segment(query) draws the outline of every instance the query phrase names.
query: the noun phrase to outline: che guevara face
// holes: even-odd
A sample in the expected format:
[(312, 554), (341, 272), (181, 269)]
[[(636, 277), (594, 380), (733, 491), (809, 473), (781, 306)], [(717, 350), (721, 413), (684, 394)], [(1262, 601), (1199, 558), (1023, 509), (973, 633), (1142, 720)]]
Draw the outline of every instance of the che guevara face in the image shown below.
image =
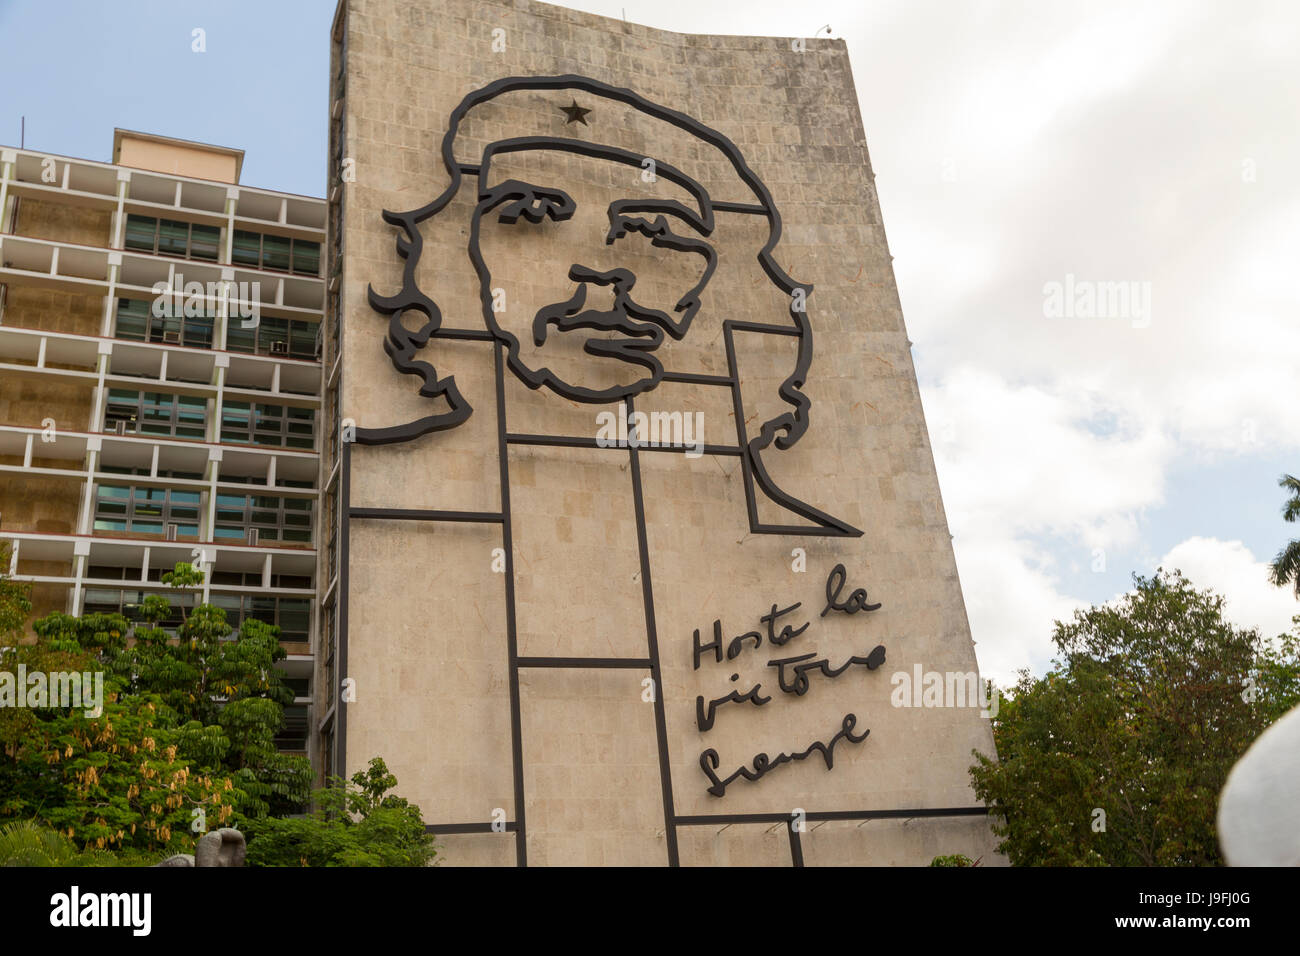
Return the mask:
[(480, 195), (471, 232), (470, 255), (479, 274), (484, 315), (488, 328), (508, 345), (511, 368), (533, 387), (545, 385), (565, 397), (590, 402), (617, 401), (654, 387), (665, 370), (664, 352), (688, 333), (717, 260), (706, 237), (706, 199), (687, 188), (619, 160), (537, 148), (489, 156), (480, 170)]

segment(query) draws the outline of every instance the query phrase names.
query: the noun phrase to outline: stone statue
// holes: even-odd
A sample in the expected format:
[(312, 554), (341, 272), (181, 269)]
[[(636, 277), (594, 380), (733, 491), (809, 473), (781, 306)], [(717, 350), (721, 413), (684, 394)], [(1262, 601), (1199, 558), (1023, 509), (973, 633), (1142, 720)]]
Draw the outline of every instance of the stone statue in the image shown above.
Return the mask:
[(246, 856), (246, 844), (244, 836), (239, 830), (232, 828), (222, 828), (205, 833), (197, 842), (194, 854), (179, 854), (171, 856), (157, 864), (158, 867), (242, 867)]

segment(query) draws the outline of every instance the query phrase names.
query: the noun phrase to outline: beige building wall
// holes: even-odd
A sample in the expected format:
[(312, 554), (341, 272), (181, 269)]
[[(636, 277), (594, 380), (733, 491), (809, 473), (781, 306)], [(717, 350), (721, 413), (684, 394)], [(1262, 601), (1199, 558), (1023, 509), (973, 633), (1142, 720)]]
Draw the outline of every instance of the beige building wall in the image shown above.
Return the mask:
[(243, 153), (237, 150), (198, 144), (191, 147), (172, 139), (118, 131), (115, 140), (114, 164), (186, 177), (234, 184), (238, 182)]
[(112, 215), (110, 211), (29, 198), (22, 199), (14, 232), (16, 234), (55, 241), (103, 247), (110, 245)]
[[(439, 195), (449, 182), (439, 151), (448, 116), (466, 94), (502, 77), (581, 73), (695, 117), (730, 138), (771, 191), (785, 224), (777, 264), (816, 291), (807, 301), (816, 349), (804, 392), (811, 400), (811, 427), (794, 447), (762, 458), (782, 489), (863, 531), (860, 537), (752, 533), (739, 457), (643, 451), (510, 445), (508, 456), (512, 592), (501, 569), (501, 525), (352, 518), (345, 590), (349, 617), (345, 768), (349, 774), (381, 755), (431, 825), (526, 819), (529, 864), (666, 864), (673, 830), (683, 865), (789, 865), (792, 852), (784, 823), (667, 824), (649, 669), (521, 669), (518, 680), (524, 804), (516, 807), (511, 751), (510, 593), (519, 656), (645, 658), (650, 652), (634, 476), (639, 468), (665, 730), (675, 816), (977, 807), (967, 772), (974, 751), (993, 752), (989, 723), (975, 707), (892, 707), (893, 674), (976, 672), (976, 663), (844, 42), (675, 34), (523, 0), (342, 0), (343, 50), (342, 157), (356, 176), (342, 181), (341, 416), (366, 429), (394, 425), (445, 407), (416, 393), (418, 378), (397, 374), (382, 347), (387, 320), (367, 305), (366, 288), (391, 296), (402, 286), (396, 235), (380, 211), (415, 209)], [(507, 371), (498, 409), (493, 342), (436, 339), (417, 356), (452, 376), (475, 410), (464, 425), (399, 445), (351, 447), (351, 507), (493, 512), (503, 508), (498, 413), (509, 432), (595, 438), (598, 412), (617, 410), (528, 389)], [(737, 201), (726, 168), (697, 141), (631, 119), (592, 96), (560, 89), (488, 107), (465, 124), (466, 153), (508, 136), (542, 133), (599, 142), (606, 136), (694, 170), (717, 197)], [(726, 376), (724, 318), (789, 324), (788, 306), (755, 261), (767, 231), (759, 217), (718, 214), (719, 265), (688, 335), (665, 348), (676, 371)], [(800, 841), (806, 864), (926, 864), (938, 853), (997, 859), (985, 817), (902, 818), (809, 823)], [(478, 284), (466, 253), (476, 180), (468, 175), (459, 195), (423, 226), (419, 286), (439, 304), (445, 328), (484, 330)], [(735, 334), (747, 432), (787, 408), (776, 392), (793, 367), (795, 341), (787, 336)], [(517, 303), (544, 297), (573, 262), (566, 249), (485, 225)], [(617, 194), (648, 195), (639, 173), (551, 156), (501, 164), (501, 175), (551, 176), (585, 208)], [(637, 399), (637, 410), (702, 413), (705, 442), (737, 445), (731, 388), (667, 382)], [(831, 739), (850, 713), (864, 742), (839, 741), (831, 770), (817, 753), (711, 796), (700, 755), (715, 749), (721, 774)], [(761, 616), (801, 603), (778, 623), (809, 628), (783, 648), (746, 643), (734, 660), (692, 662), (692, 632), (709, 641), (717, 618), (726, 640), (764, 627)], [(781, 692), (771, 660), (811, 652), (834, 667), (881, 644), (887, 655), (877, 670), (855, 665), (833, 679), (814, 673), (804, 696)], [(441, 836), (448, 864), (514, 864), (512, 833)], [(864, 587), (879, 611), (825, 614), (827, 577), (838, 563), (847, 571), (841, 599)], [(696, 725), (696, 698), (715, 699), (760, 682), (769, 704), (725, 703), (707, 734)], [(760, 518), (777, 523), (807, 523), (762, 500)], [(593, 110), (586, 126), (564, 123), (570, 99)], [(577, 371), (585, 359), (576, 349), (555, 362)], [(637, 266), (654, 267), (661, 251), (640, 250)]]
[[(5, 472), (0, 475), (0, 526), (8, 530), (65, 535), (74, 533), (85, 484), (79, 479)], [(7, 373), (0, 392), (0, 423), (39, 428), (50, 418), (63, 430), (84, 431), (90, 429), (93, 389), (85, 385), (56, 382), (35, 372), (27, 378)], [(4, 305), (4, 323), (28, 328), (87, 335), (99, 335), (105, 298), (22, 284), (8, 284)], [(28, 198), (22, 201), (13, 229), (16, 235), (101, 247), (109, 244), (111, 216), (109, 212)], [(53, 611), (67, 611), (67, 587), (39, 581), (32, 586), (33, 621)], [(41, 561), (21, 557), (17, 570), (22, 575), (66, 576), (72, 573), (72, 561)], [(68, 462), (32, 457), (33, 468), (63, 468)], [(1, 464), (22, 465), (22, 456), (0, 456)], [(47, 367), (62, 367), (52, 362)]]

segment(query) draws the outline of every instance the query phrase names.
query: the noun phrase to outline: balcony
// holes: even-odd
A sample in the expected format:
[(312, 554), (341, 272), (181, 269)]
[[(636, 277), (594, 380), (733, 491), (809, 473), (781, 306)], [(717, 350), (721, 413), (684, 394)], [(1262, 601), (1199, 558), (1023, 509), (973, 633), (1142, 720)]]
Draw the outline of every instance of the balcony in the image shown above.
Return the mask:
[[(311, 577), (315, 574), (317, 552), (311, 548), (275, 548), (257, 545), (175, 542), (104, 535), (51, 534), (0, 529), (0, 539), (13, 545), (11, 561), (16, 578), (39, 583), (74, 584), (78, 579), (72, 575), (23, 574), (23, 562), (62, 562), (73, 568), (77, 557), (86, 557), (87, 565), (138, 568), (160, 567), (169, 569), (180, 562), (195, 563), (201, 559), (216, 571)], [(249, 587), (231, 589), (248, 593), (261, 593), (264, 588)], [(314, 596), (314, 590), (292, 589), (303, 596)]]
[[(123, 202), (125, 211), (145, 215), (168, 214), (170, 218), (224, 226), (230, 221), (226, 202), (233, 201), (236, 226), (304, 238), (319, 240), (325, 227), (325, 203), (320, 199), (232, 184), (194, 179), (21, 149), (0, 149), (0, 161), (14, 164), (7, 185), (10, 194), (111, 210), (118, 207), (119, 184), (125, 183)], [(47, 157), (54, 159), (54, 182), (46, 182)]]
[(272, 272), (251, 266), (231, 265), (61, 242), (25, 236), (8, 234), (0, 236), (0, 282), (26, 283), (35, 287), (87, 294), (109, 294), (111, 267), (118, 267), (113, 295), (154, 300), (161, 288), (201, 303), (205, 309), (215, 311), (218, 290), (223, 282), (235, 283), (229, 299), (232, 314), (247, 316), (255, 311), (263, 315), (319, 321), (324, 303), (324, 280), (318, 277)]
[(229, 399), (312, 408), (319, 408), (320, 363), (289, 358), (140, 342), (0, 325), (0, 371), (14, 375), (78, 382), (88, 385), (98, 385), (98, 359), (102, 354), (110, 357), (104, 381), (108, 386), (214, 398), (216, 393), (217, 368), (226, 368), (224, 394)]
[[(0, 425), (0, 456), (22, 456), (24, 464), (0, 465), (0, 471), (111, 481), (122, 481), (122, 472), (103, 469), (148, 470), (149, 474), (131, 474), (132, 483), (161, 487), (174, 484), (180, 487), (210, 488), (210, 482), (149, 476), (170, 473), (208, 474), (209, 462), (218, 462), (217, 491), (234, 494), (262, 493), (290, 497), (317, 497), (317, 488), (289, 486), (283, 482), (316, 482), (319, 458), (316, 452), (257, 445), (226, 445), (152, 435), (106, 434), (64, 431), (49, 433), (38, 427)], [(92, 475), (85, 469), (89, 451), (99, 451), (98, 470)], [(32, 467), (33, 458), (68, 462), (66, 467)]]

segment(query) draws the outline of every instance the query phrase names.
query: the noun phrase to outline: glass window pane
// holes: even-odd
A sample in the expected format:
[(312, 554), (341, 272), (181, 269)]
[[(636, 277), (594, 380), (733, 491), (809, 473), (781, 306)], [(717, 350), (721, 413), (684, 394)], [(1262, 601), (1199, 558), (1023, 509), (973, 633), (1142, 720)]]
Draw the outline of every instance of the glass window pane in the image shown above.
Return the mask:
[(183, 344), (188, 347), (210, 348), (212, 343), (213, 325), (213, 319), (204, 317), (186, 319), (184, 323)]
[(247, 598), (248, 615), (269, 624), (276, 624), (275, 619), (277, 599), (273, 597), (260, 597), (255, 596)]
[(119, 299), (117, 313), (115, 334), (117, 338), (138, 341), (144, 341), (147, 333), (147, 329), (150, 316), (150, 303), (143, 300)]
[(167, 255), (181, 257), (186, 256), (189, 232), (189, 224), (170, 220), (160, 220), (158, 251), (159, 255)]
[(213, 261), (217, 261), (220, 233), (220, 229), (216, 227), (196, 224), (191, 227), (191, 247), (190, 254), (192, 258)]
[(315, 357), (315, 345), (317, 333), (317, 326), (307, 323), (293, 322), (290, 333), (290, 356), (310, 359)]
[(319, 275), (320, 261), (320, 243), (303, 240), (293, 240), (293, 272), (315, 276)]
[(128, 214), (124, 242), (125, 248), (129, 249), (153, 252), (157, 228), (157, 220), (151, 217), (146, 217)]
[(262, 262), (263, 268), (284, 271), (288, 271), (290, 267), (290, 239), (278, 236), (267, 235), (263, 237)]
[(150, 341), (156, 343), (163, 343), (165, 334), (169, 332), (179, 335), (182, 328), (182, 322), (181, 318), (161, 317), (151, 317), (150, 332)]
[(236, 230), (233, 237), (232, 260), (235, 264), (246, 265), (256, 267), (260, 265), (260, 256), (261, 234), (240, 230)]
[(256, 338), (257, 330), (251, 328), (247, 329), (240, 327), (242, 323), (232, 320), (227, 325), (226, 348), (229, 351), (248, 353), (256, 353)]
[(280, 623), (282, 630), (282, 638), (305, 640), (310, 626), (310, 607), (309, 602), (296, 599), (281, 598), (280, 603)]
[(272, 343), (287, 343), (289, 323), (287, 319), (267, 317), (262, 319), (258, 330), (259, 352), (263, 354), (272, 354)]

